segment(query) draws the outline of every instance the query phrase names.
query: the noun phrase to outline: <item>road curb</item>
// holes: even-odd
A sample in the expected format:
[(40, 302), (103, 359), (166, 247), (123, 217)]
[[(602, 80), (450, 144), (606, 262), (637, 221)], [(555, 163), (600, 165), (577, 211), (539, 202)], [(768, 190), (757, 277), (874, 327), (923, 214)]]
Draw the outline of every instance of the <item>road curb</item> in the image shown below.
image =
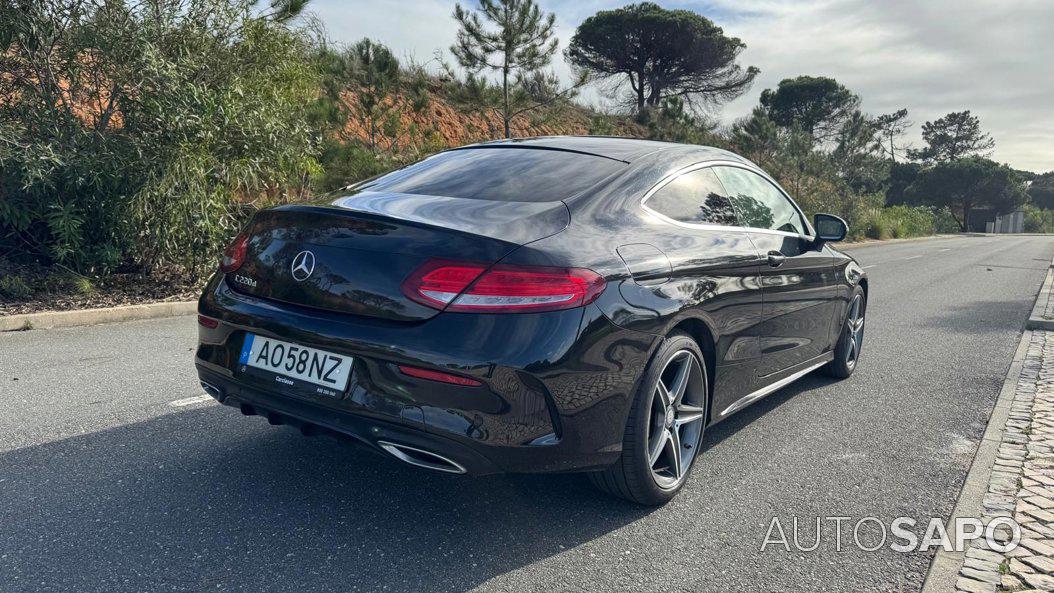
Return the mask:
[[(1024, 330), (1019, 342), (984, 432), (961, 490), (955, 507), (945, 526), (950, 539), (954, 541), (956, 532), (954, 528), (956, 518), (980, 518), (983, 513), (982, 501), (988, 490), (992, 472), (1015, 395), (1015, 391), (1032, 336), (1031, 330)], [(964, 552), (949, 552), (940, 547), (931, 562), (921, 593), (954, 593), (957, 589), (956, 585), (965, 556)]]
[[(1036, 297), (1036, 301), (1007, 372), (1001, 389), (987, 423), (986, 428), (961, 489), (954, 509), (945, 526), (950, 538), (955, 541), (955, 518), (981, 518), (983, 514), (983, 499), (988, 492), (995, 461), (1001, 445), (1025, 359), (1034, 329), (1054, 329), (1054, 320), (1044, 319), (1054, 279), (1054, 260)], [(940, 547), (930, 563), (921, 593), (954, 593), (965, 558), (965, 552), (949, 552)]]
[(165, 302), (104, 308), (64, 311), (52, 311), (0, 317), (0, 332), (15, 331), (31, 329), (47, 329), (100, 324), (124, 321), (160, 318), (194, 314), (197, 308), (197, 301), (181, 301), (177, 302)]
[(1046, 330), (1054, 330), (1054, 316), (1050, 310), (1051, 302), (1050, 296), (1052, 285), (1054, 282), (1054, 268), (1048, 270), (1044, 283), (1039, 293), (1029, 318), (1026, 323), (1026, 329), (1033, 330), (1039, 329)]
[(862, 241), (848, 241), (837, 244), (839, 249), (844, 248), (848, 249), (875, 246), (917, 242), (934, 240), (959, 238), (969, 236), (986, 236), (982, 234), (970, 233), (957, 233), (955, 234), (939, 234), (907, 238), (878, 240), (870, 239)]

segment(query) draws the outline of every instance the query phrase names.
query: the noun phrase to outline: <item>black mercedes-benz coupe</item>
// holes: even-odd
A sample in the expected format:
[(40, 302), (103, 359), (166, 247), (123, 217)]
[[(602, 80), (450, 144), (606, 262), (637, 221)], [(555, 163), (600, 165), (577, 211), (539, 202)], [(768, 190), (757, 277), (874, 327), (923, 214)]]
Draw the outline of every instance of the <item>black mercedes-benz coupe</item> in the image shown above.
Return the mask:
[(599, 488), (642, 504), (662, 504), (681, 488), (698, 456), (705, 429), (817, 368), (842, 379), (852, 374), (860, 358), (868, 290), (867, 277), (854, 260), (829, 245), (845, 237), (847, 225), (836, 216), (817, 214), (811, 226), (793, 200), (756, 165), (730, 152), (707, 147), (618, 138), (554, 137), (485, 143), (449, 150), (306, 204), (260, 210), (229, 247), (201, 298), (196, 366), (203, 388), (222, 403), (307, 432), (339, 435), (412, 465), (450, 473), (586, 471)]

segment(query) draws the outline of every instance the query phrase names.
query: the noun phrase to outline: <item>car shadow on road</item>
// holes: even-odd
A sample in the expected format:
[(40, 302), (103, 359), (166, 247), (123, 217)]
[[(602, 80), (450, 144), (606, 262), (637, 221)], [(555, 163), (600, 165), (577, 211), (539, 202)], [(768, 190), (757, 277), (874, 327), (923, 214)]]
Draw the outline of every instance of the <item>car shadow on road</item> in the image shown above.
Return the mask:
[(972, 334), (1005, 333), (1007, 327), (1022, 328), (1035, 297), (1012, 300), (982, 300), (963, 303), (949, 303), (944, 306), (940, 314), (926, 318), (920, 327), (954, 331), (960, 334)]
[[(260, 419), (245, 419), (226, 407), (210, 406), (0, 454), (0, 574), (5, 575), (4, 591), (124, 591), (169, 590), (319, 591), (323, 590), (464, 591), (513, 570), (589, 542), (660, 510), (637, 507), (597, 493), (580, 475), (504, 476), (469, 478), (417, 470), (327, 438), (304, 438), (290, 429), (269, 427)], [(800, 392), (825, 384), (825, 378), (809, 378), (772, 395), (709, 431), (703, 447), (714, 446)]]
[(244, 419), (233, 410), (212, 406), (0, 454), (0, 574), (4, 575), (3, 591), (119, 591), (178, 590), (312, 591), (316, 590), (463, 591), (497, 576), (595, 539), (652, 512), (595, 493), (581, 476), (567, 475), (467, 478), (420, 471), (327, 438), (304, 438), (288, 428), (270, 428), (260, 419)]
[(749, 426), (763, 416), (775, 410), (780, 406), (790, 401), (797, 395), (810, 390), (819, 389), (837, 382), (840, 380), (823, 375), (819, 372), (814, 372), (769, 395), (716, 425), (709, 427), (706, 432), (702, 446), (703, 453), (716, 446), (739, 431)]

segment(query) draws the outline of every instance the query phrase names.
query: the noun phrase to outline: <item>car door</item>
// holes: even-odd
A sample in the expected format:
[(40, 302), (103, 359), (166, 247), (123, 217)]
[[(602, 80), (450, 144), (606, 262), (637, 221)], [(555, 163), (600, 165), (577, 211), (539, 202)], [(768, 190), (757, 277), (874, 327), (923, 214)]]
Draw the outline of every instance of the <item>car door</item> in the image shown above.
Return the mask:
[(760, 271), (763, 301), (763, 319), (760, 329), (761, 360), (757, 368), (759, 383), (766, 383), (765, 378), (789, 369), (795, 369), (819, 357), (830, 348), (830, 327), (834, 313), (835, 261), (825, 250), (816, 249), (811, 229), (794, 202), (772, 182), (755, 171), (743, 167), (719, 166), (714, 171), (726, 189), (742, 224), (763, 259)]
[[(750, 392), (760, 355), (758, 325), (762, 318), (762, 300), (759, 275), (759, 256), (748, 236), (739, 226), (735, 211), (719, 180), (709, 167), (701, 164), (661, 183), (646, 196), (643, 203), (644, 210), (663, 220), (648, 231), (648, 242), (668, 257), (670, 272), (666, 281), (647, 287), (655, 295), (654, 308), (661, 308), (663, 303), (676, 303), (682, 317), (703, 318), (715, 330), (714, 359), (714, 410), (722, 410), (730, 403)], [(626, 246), (640, 252), (639, 246)], [(631, 302), (640, 297), (626, 298)]]

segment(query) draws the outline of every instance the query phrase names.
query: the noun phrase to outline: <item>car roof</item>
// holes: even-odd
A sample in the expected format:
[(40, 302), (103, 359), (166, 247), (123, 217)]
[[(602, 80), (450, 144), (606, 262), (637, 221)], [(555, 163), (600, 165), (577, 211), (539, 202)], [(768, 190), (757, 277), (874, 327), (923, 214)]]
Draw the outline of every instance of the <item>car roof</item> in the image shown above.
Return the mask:
[(529, 148), (555, 150), (593, 155), (629, 163), (655, 153), (669, 153), (669, 156), (697, 156), (699, 160), (744, 160), (733, 153), (713, 147), (624, 137), (602, 136), (544, 136), (540, 137), (519, 138), (480, 143), (461, 147), (461, 149), (484, 148)]

